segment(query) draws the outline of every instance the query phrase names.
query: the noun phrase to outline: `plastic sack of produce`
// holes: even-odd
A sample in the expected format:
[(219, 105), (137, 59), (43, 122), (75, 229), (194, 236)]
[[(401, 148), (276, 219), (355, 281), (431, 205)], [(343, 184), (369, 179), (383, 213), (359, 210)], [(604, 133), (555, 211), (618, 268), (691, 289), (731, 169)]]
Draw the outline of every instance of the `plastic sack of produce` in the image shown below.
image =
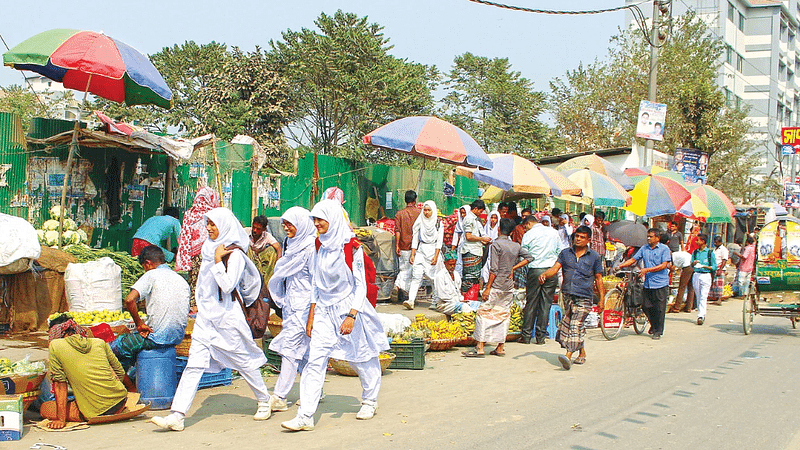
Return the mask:
[(70, 311), (76, 311), (81, 312), (106, 309), (110, 311), (119, 311), (122, 307), (121, 269), (110, 257), (104, 257), (94, 261), (68, 265), (64, 274), (66, 294)]
[(37, 259), (41, 253), (41, 249), (37, 233), (33, 226), (24, 219), (1, 213), (0, 214), (0, 230), (4, 230), (0, 235), (0, 274), (11, 274), (24, 272), (28, 270), (33, 260)]

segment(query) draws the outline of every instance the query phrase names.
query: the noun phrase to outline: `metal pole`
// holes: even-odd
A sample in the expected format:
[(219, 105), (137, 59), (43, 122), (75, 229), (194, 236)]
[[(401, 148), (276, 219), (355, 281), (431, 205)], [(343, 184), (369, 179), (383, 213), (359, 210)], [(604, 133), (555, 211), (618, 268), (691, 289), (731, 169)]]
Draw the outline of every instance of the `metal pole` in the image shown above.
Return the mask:
[[(654, 0), (653, 5), (650, 56), (649, 84), (648, 95), (648, 100), (655, 103), (657, 92), (657, 68), (659, 52), (659, 48), (655, 45), (660, 41), (658, 32), (660, 21), (660, 12), (659, 8), (660, 0)], [(654, 140), (646, 139), (645, 144), (644, 166), (653, 164), (653, 154)]]
[(212, 139), (211, 149), (212, 153), (214, 166), (215, 170), (217, 189), (219, 196), (220, 203), (220, 207), (224, 207), (224, 199), (222, 185), (221, 181), (220, 168), (218, 157), (216, 149), (216, 144), (217, 140), (215, 135)]

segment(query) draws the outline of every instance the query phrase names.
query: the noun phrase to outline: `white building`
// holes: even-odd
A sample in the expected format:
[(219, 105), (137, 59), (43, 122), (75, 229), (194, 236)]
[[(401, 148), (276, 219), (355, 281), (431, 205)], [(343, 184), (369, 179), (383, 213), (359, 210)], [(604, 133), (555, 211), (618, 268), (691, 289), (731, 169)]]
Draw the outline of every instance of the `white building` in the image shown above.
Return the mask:
[[(797, 38), (800, 25), (800, 5), (797, 0), (672, 0), (673, 17), (692, 10), (709, 25), (710, 33), (721, 38), (726, 47), (718, 73), (717, 84), (724, 90), (729, 107), (749, 106), (749, 119), (753, 125), (751, 138), (756, 144), (754, 151), (761, 160), (757, 172), (764, 177), (789, 176), (789, 160), (781, 155), (780, 127), (800, 125), (800, 84), (797, 79), (800, 75), (800, 43)], [(652, 3), (639, 6), (649, 18), (652, 14)], [(628, 12), (627, 23), (634, 23)]]
[(80, 114), (79, 102), (75, 97), (73, 91), (64, 87), (62, 83), (54, 81), (46, 77), (34, 73), (26, 72), (26, 79), (37, 95), (47, 98), (48, 101), (54, 102), (56, 106), (52, 114), (52, 118), (68, 120), (76, 120)]

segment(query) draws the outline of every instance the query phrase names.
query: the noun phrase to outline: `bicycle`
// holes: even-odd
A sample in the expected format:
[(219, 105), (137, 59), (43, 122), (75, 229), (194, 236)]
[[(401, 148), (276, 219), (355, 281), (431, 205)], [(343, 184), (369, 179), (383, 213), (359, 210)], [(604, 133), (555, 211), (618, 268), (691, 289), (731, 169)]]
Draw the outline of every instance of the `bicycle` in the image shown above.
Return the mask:
[(642, 311), (642, 289), (635, 289), (637, 283), (643, 283), (637, 271), (625, 271), (625, 277), (612, 289), (607, 292), (605, 296), (604, 309), (599, 321), (600, 326), (603, 336), (608, 340), (615, 340), (627, 324), (632, 324), (637, 335), (641, 335), (645, 331), (648, 321), (646, 314)]

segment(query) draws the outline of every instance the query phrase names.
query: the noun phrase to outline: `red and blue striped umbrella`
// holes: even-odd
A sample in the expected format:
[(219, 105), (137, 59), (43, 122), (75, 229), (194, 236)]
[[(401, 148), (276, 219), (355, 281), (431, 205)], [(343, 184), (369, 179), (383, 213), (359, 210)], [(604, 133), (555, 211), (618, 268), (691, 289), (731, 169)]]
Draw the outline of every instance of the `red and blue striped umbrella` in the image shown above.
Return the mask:
[(4, 65), (20, 70), (29, 70), (40, 74), (52, 80), (63, 83), (65, 87), (91, 93), (103, 98), (128, 105), (153, 104), (167, 109), (171, 107), (173, 95), (162, 76), (147, 57), (128, 45), (100, 33), (67, 29), (54, 29), (36, 35), (17, 45), (3, 55)]
[(661, 177), (657, 175), (649, 175), (636, 183), (634, 189), (630, 191), (632, 202), (626, 209), (639, 216), (648, 217), (654, 217), (669, 214), (673, 214), (678, 211), (683, 204), (690, 200), (691, 196), (690, 192), (679, 182), (665, 177)]
[(363, 137), (363, 142), (377, 147), (399, 151), (430, 159), (439, 160), (458, 165), (488, 169), (493, 168), (493, 163), (477, 142), (460, 128), (436, 117), (428, 116), (412, 116), (396, 120), (373, 131)]

